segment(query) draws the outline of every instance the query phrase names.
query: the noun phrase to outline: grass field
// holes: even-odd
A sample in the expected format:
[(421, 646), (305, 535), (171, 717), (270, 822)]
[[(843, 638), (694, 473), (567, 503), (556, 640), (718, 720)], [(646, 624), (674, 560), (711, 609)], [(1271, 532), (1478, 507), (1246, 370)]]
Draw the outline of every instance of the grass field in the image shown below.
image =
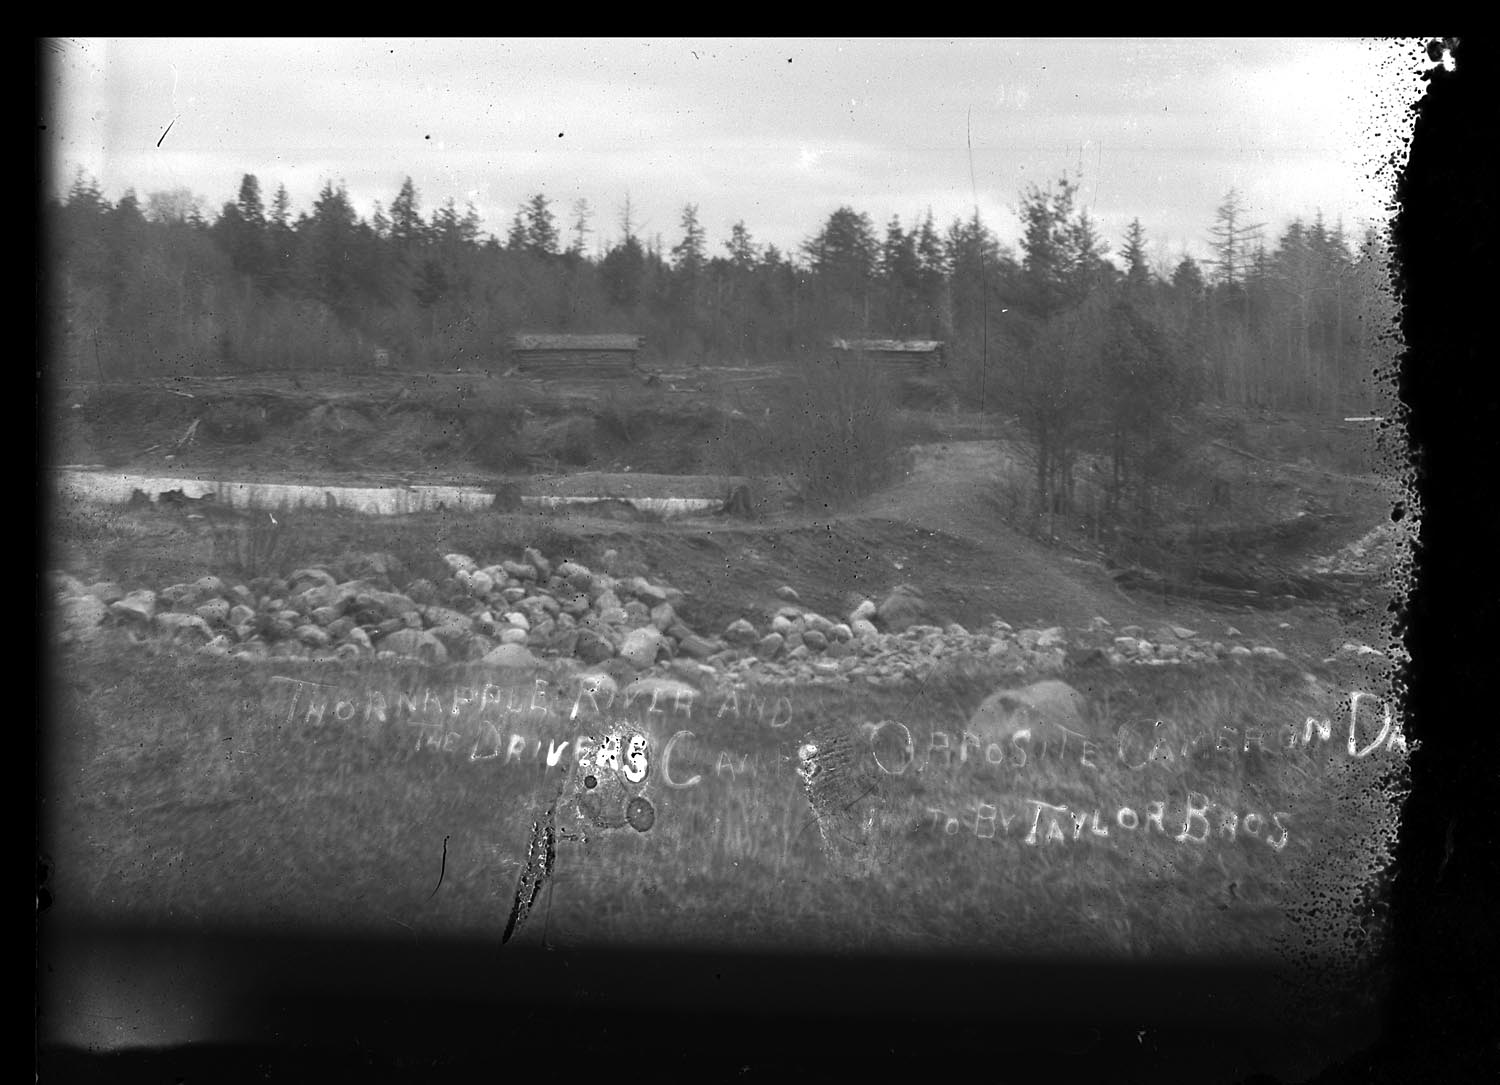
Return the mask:
[[(960, 744), (964, 718), (990, 688), (962, 676), (901, 690), (763, 690), (761, 702), (709, 692), (686, 706), (595, 705), (561, 682), (538, 695), (532, 674), (514, 677), (481, 708), (478, 692), (497, 679), (471, 665), (432, 669), (375, 662), (352, 668), (287, 660), (273, 668), (175, 654), (150, 643), (72, 648), (60, 660), (49, 719), (48, 837), (56, 843), (56, 899), (66, 912), (210, 926), (230, 922), (406, 937), (461, 933), (499, 936), (509, 915), (533, 823), (575, 779), (576, 737), (628, 721), (650, 736), (651, 771), (640, 790), (657, 809), (650, 831), (590, 829), (563, 811), (555, 877), (522, 935), (562, 945), (601, 943), (1054, 954), (1116, 959), (1209, 956), (1356, 958), (1379, 943), (1379, 880), (1396, 827), (1392, 797), (1401, 759), (1389, 740), (1361, 758), (1347, 754), (1348, 713), (1285, 664), (1064, 676), (1109, 702), (1112, 721), (1134, 735), (1115, 751), (1032, 751), (1030, 764), (990, 766)], [(852, 754), (816, 807), (796, 770), (798, 748), (810, 734), (823, 743), (843, 735)], [(913, 762), (900, 753), (862, 736), (861, 723), (902, 720), (913, 736)], [(1359, 746), (1370, 744), (1381, 723), (1368, 702), (1361, 710)], [(1330, 719), (1330, 737), (1303, 742), (1307, 716)]]

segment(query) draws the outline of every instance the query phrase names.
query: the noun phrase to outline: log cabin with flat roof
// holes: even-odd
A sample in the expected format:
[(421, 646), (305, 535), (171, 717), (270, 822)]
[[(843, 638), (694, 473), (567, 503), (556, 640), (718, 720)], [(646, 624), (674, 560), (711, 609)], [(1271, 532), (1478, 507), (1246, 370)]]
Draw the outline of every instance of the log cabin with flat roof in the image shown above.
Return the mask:
[(831, 343), (832, 349), (865, 360), (919, 370), (937, 368), (946, 364), (943, 341), (917, 340), (862, 340), (834, 339)]
[(510, 344), (510, 364), (525, 375), (549, 378), (584, 377), (592, 379), (609, 378), (626, 378), (637, 375), (638, 357), (646, 342), (642, 336), (627, 334), (520, 334), (512, 337)]

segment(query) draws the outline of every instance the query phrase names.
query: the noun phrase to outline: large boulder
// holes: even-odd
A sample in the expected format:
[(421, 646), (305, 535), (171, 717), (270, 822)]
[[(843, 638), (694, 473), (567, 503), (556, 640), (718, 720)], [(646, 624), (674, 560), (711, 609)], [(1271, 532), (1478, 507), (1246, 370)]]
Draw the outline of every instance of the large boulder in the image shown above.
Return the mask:
[(893, 589), (876, 609), (876, 618), (881, 628), (890, 632), (904, 631), (914, 625), (930, 623), (931, 611), (919, 588), (908, 584), (902, 584)]
[(970, 720), (968, 730), (979, 739), (982, 746), (999, 742), (1009, 755), (1008, 741), (1022, 731), (1029, 731), (1037, 749), (1043, 741), (1060, 743), (1068, 736), (1076, 742), (1082, 736), (1097, 740), (1107, 737), (1102, 727), (1092, 721), (1084, 695), (1061, 680), (1045, 680), (1017, 689), (1002, 690), (992, 694), (983, 701)]

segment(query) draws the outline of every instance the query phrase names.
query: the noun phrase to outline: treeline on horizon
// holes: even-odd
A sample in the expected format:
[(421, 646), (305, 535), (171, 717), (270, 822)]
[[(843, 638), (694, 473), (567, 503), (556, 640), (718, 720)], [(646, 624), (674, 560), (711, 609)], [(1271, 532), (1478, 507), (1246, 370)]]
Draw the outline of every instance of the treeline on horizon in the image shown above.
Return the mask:
[(1019, 253), (998, 240), (976, 213), (940, 229), (930, 213), (914, 224), (892, 218), (881, 231), (860, 211), (840, 206), (793, 254), (757, 243), (742, 221), (712, 247), (692, 204), (682, 210), (680, 238), (666, 250), (637, 236), (628, 200), (619, 218), (620, 239), (592, 258), (587, 252), (593, 212), (579, 200), (563, 225), (545, 194), (535, 195), (517, 212), (504, 239), (480, 235), (478, 215), (449, 201), (425, 216), (411, 179), (367, 220), (356, 214), (344, 186), (326, 182), (310, 211), (293, 214), (284, 184), (267, 200), (253, 174), (210, 221), (186, 189), (109, 202), (80, 168), (65, 196), (44, 203), (42, 268), (49, 369), (70, 378), (116, 380), (156, 374), (369, 370), (379, 349), (400, 369), (505, 369), (508, 336), (520, 332), (628, 332), (645, 336), (651, 361), (672, 365), (786, 362), (823, 356), (833, 336), (945, 340), (954, 389), (969, 405), (1014, 408), (1025, 416), (1045, 460), (1075, 445), (1080, 426), (1110, 433), (1118, 447), (1160, 428), (1161, 416), (1203, 399), (1244, 406), (1327, 411), (1365, 408), (1380, 340), (1391, 332), (1384, 241), (1372, 227), (1352, 246), (1339, 225), (1294, 219), (1269, 246), (1231, 190), (1207, 227), (1213, 256), (1202, 264), (1185, 256), (1165, 279), (1148, 262), (1146, 231), (1136, 219), (1122, 240), (1118, 268), (1069, 177), (1022, 193)]

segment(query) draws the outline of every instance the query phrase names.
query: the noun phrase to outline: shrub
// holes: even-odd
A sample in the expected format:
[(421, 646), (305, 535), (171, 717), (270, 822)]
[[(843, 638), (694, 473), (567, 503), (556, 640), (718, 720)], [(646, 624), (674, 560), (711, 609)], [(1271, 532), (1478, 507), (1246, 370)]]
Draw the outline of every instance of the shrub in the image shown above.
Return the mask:
[(762, 466), (792, 475), (805, 499), (835, 505), (863, 496), (889, 481), (903, 465), (904, 432), (896, 411), (896, 396), (889, 377), (877, 368), (857, 363), (814, 362), (798, 368), (775, 392), (769, 414), (742, 428), (740, 440), (753, 443), (750, 458)]
[(514, 470), (527, 465), (527, 444), (523, 432), (525, 418), (523, 409), (515, 404), (488, 403), (466, 408), (461, 414), (467, 452), (474, 461), (491, 470)]
[(244, 517), (214, 524), (212, 531), (214, 567), (234, 573), (247, 580), (262, 576), (274, 576), (281, 572), (280, 567), (287, 559), (295, 532), (294, 519), (289, 510), (284, 506), (273, 513), (265, 510), (257, 510)]

